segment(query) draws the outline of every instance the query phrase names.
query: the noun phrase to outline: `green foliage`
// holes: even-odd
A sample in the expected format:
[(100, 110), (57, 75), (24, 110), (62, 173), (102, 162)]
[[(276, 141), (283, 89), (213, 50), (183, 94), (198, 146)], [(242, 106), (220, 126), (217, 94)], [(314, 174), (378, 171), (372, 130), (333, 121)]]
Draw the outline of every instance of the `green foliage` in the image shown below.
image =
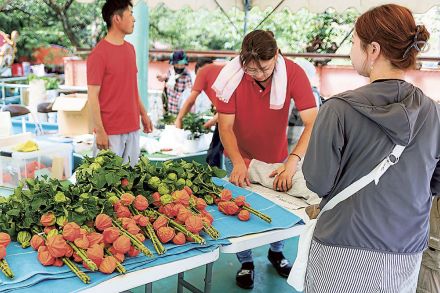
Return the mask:
[(205, 120), (198, 114), (194, 113), (188, 113), (183, 119), (183, 129), (185, 130), (189, 130), (191, 133), (191, 139), (196, 139), (201, 137), (203, 133), (208, 133), (210, 130), (204, 127)]
[[(236, 27), (232, 26), (226, 16), (219, 10), (211, 11), (201, 10), (193, 11), (188, 8), (175, 11), (161, 5), (150, 11), (150, 43), (153, 47), (156, 42), (169, 44), (174, 48), (179, 48), (197, 50), (211, 49), (226, 50), (239, 50), (244, 33), (244, 12), (236, 9), (227, 12), (228, 16)], [(304, 9), (294, 12), (287, 10), (276, 11), (263, 22), (258, 28), (274, 31), (279, 46), (283, 52), (304, 52), (318, 37), (322, 43), (321, 47), (315, 52), (329, 52), (333, 41), (338, 46), (350, 32), (358, 13), (350, 10), (340, 14), (330, 9), (323, 13), (312, 13)], [(265, 17), (270, 13), (271, 9), (261, 11), (257, 8), (252, 8), (249, 14), (248, 25), (248, 32), (256, 28)]]
[[(158, 165), (151, 163), (146, 157), (141, 157), (138, 163), (134, 168), (122, 163), (122, 158), (117, 156), (112, 152), (107, 150), (100, 152), (96, 158), (86, 158), (76, 171), (77, 182), (72, 184), (54, 179), (27, 179), (21, 182), (10, 197), (6, 198), (0, 197), (0, 231), (5, 232), (17, 240), (17, 234), (21, 232), (22, 245), (27, 245), (29, 235), (25, 232), (39, 231), (43, 228), (39, 221), (43, 214), (50, 212), (54, 214), (59, 225), (67, 221), (83, 225), (95, 219), (98, 214), (104, 213), (110, 216), (114, 215), (112, 204), (118, 200), (117, 195), (124, 191), (148, 196), (157, 190), (162, 194), (164, 203), (172, 200), (171, 193), (188, 185), (197, 196), (207, 198), (209, 203), (209, 195), (218, 193), (220, 188), (211, 182), (212, 177), (222, 178), (227, 175), (224, 170), (195, 162), (189, 163), (185, 161), (167, 161)], [(149, 202), (153, 202), (150, 196)]]
[[(177, 11), (172, 10), (162, 5), (150, 10), (150, 46), (153, 46), (155, 42), (165, 43), (170, 44), (173, 48), (194, 49), (221, 49), (234, 50), (238, 48), (241, 42), (242, 32), (236, 31), (234, 27), (229, 24), (227, 18), (218, 11), (211, 11), (201, 10), (193, 11), (189, 8), (185, 8)], [(241, 12), (234, 10), (231, 16), (234, 22), (238, 22), (241, 18)]]
[[(7, 33), (17, 30), (20, 34), (17, 56), (32, 59), (33, 49), (51, 44), (57, 44), (73, 50), (77, 48), (92, 48), (106, 34), (106, 28), (101, 16), (101, 8), (106, 0), (97, 0), (90, 4), (84, 4), (70, 0), (0, 0), (0, 29)], [(196, 50), (239, 50), (244, 33), (244, 12), (236, 9), (226, 11), (228, 18), (219, 10), (209, 11), (201, 9), (196, 11), (186, 8), (174, 11), (161, 4), (149, 10), (149, 35), (150, 47), (154, 47), (157, 43), (168, 45), (172, 48), (178, 48)], [(260, 22), (270, 13), (271, 9), (262, 11), (255, 7), (249, 12), (248, 25), (248, 31), (258, 28), (274, 31), (279, 46), (283, 52), (332, 52), (343, 43), (348, 43), (350, 32), (358, 15), (356, 11), (348, 10), (339, 14), (330, 9), (323, 13), (312, 13), (304, 9), (293, 12), (286, 10), (278, 10), (272, 14), (259, 26)], [(435, 8), (422, 15), (416, 15), (418, 22), (424, 23), (432, 33), (431, 46), (438, 53), (438, 36), (439, 9)], [(62, 9), (58, 12), (48, 4), (50, 1)], [(68, 22), (69, 26), (63, 25), (62, 19), (63, 14)], [(71, 5), (63, 9), (71, 1)]]
[[(102, 20), (101, 13), (101, 8), (105, 0), (97, 0), (92, 4), (82, 4), (75, 1), (66, 9), (61, 9), (62, 14), (66, 16), (69, 26), (64, 26), (59, 14), (42, 0), (19, 0), (7, 1), (3, 0), (0, 4), (0, 29), (8, 33), (14, 30), (18, 30), (20, 37), (17, 46), (17, 56), (26, 58), (31, 60), (33, 51), (37, 48), (46, 46), (50, 44), (55, 44), (74, 49), (76, 46), (89, 48), (95, 45), (105, 32), (105, 25)], [(58, 0), (53, 2), (62, 7), (68, 3), (68, 0)]]
[[(106, 33), (106, 28), (101, 16), (101, 9), (105, 0), (98, 0), (91, 4), (83, 4), (73, 1), (71, 5), (64, 9), (69, 0), (61, 0), (53, 1), (61, 10), (62, 14), (56, 11), (53, 6), (46, 5), (47, 0), (20, 0), (8, 1), (2, 0), (0, 4), (0, 28), (9, 34), (13, 30), (19, 30), (20, 38), (18, 45), (18, 56), (25, 56), (30, 59), (35, 48), (52, 44), (56, 44), (72, 49), (76, 47), (92, 48)], [(228, 17), (234, 23), (234, 27), (225, 15), (218, 10), (211, 11), (203, 10), (192, 11), (189, 7), (176, 11), (160, 5), (150, 10), (150, 20), (149, 35), (151, 48), (156, 43), (168, 44), (175, 48), (199, 50), (239, 50), (243, 36), (244, 18), (244, 12), (234, 9), (227, 11)], [(281, 10), (273, 13), (259, 28), (272, 30), (275, 34), (280, 48), (285, 52), (303, 52), (318, 39), (321, 46), (312, 52), (327, 52), (332, 50), (332, 41), (338, 45), (350, 31), (355, 19), (358, 13), (350, 11), (338, 14), (330, 10), (324, 13), (317, 14), (302, 10), (295, 12)], [(261, 11), (256, 7), (249, 12), (248, 31), (254, 29), (272, 10)], [(69, 25), (63, 24), (62, 15), (66, 16)]]
[(132, 191), (136, 194), (150, 194), (158, 190), (161, 195), (172, 194), (175, 190), (180, 190), (185, 186), (191, 187), (194, 193), (201, 197), (211, 193), (217, 193), (218, 187), (210, 181), (212, 177), (222, 178), (226, 176), (226, 171), (205, 164), (201, 164), (194, 161), (190, 163), (183, 160), (179, 161), (168, 161), (158, 164), (152, 163), (145, 157), (141, 157), (134, 169), (135, 173), (140, 175), (134, 181), (133, 187)]
[(1, 201), (0, 206), (0, 231), (5, 231), (16, 239), (18, 231), (25, 231), (30, 232), (38, 226), (40, 226), (40, 219), (43, 214), (49, 212), (53, 212), (57, 218), (64, 217), (70, 221), (74, 221), (81, 225), (95, 218), (95, 216), (104, 210), (109, 213), (112, 213), (112, 206), (104, 200), (100, 199), (95, 196), (79, 197), (77, 186), (62, 183), (55, 179), (46, 179), (27, 179), (23, 182), (14, 190), (14, 194), (8, 198)]
[(36, 79), (40, 79), (44, 81), (45, 86), (46, 90), (58, 89), (59, 87), (59, 80), (55, 77), (39, 77), (34, 74), (29, 74), (28, 77), (28, 82), (29, 82)]
[(174, 124), (175, 121), (177, 116), (166, 112), (163, 116), (163, 117), (164, 118), (160, 119), (159, 124), (164, 126), (166, 125), (170, 125)]

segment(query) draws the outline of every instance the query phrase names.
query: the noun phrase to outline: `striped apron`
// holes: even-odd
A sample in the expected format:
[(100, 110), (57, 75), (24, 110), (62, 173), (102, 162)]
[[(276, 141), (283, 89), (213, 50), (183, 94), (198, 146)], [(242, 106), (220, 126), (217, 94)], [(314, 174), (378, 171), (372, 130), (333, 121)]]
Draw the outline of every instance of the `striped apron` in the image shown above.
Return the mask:
[(352, 248), (339, 247), (323, 245), (313, 240), (310, 252), (305, 282), (305, 293), (359, 293), (363, 292), (368, 293), (412, 293), (416, 291), (419, 270), (421, 264), (422, 252), (413, 254), (396, 254)]

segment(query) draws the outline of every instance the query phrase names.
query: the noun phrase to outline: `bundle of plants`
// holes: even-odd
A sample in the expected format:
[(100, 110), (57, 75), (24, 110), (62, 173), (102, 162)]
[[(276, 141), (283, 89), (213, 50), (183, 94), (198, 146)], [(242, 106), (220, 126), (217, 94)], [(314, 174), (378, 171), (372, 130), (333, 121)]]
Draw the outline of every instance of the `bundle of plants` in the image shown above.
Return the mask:
[(194, 113), (188, 113), (183, 119), (182, 124), (183, 122), (183, 129), (186, 130), (190, 131), (190, 135), (189, 139), (194, 140), (200, 138), (202, 135), (210, 132), (210, 128), (204, 128), (205, 120), (200, 114)]
[(10, 278), (10, 279), (14, 278), (14, 275), (5, 258), (6, 258), (6, 249), (9, 244), (10, 244), (11, 240), (10, 236), (6, 233), (2, 232), (0, 232), (0, 269), (6, 277)]

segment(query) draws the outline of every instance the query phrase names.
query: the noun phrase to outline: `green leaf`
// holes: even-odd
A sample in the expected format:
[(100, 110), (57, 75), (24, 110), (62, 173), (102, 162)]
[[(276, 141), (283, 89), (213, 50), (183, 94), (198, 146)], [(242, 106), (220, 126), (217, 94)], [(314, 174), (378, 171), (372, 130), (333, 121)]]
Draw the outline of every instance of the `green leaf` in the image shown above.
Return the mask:
[(20, 215), (20, 209), (11, 209), (5, 213), (9, 216), (16, 216)]
[(101, 175), (102, 176), (98, 176), (96, 182), (95, 186), (98, 190), (99, 189), (103, 188), (106, 184), (107, 182), (106, 177)]
[(224, 170), (214, 166), (213, 169), (215, 176), (216, 177), (220, 178), (224, 178), (227, 174), (228, 173)]

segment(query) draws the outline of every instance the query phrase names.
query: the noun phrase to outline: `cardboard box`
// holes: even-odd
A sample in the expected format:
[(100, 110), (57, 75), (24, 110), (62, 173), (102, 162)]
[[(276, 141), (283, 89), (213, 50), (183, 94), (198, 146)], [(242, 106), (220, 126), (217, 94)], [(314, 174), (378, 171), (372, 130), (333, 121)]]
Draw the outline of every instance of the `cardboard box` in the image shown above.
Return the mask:
[(58, 115), (58, 121), (59, 133), (65, 136), (73, 136), (85, 134), (92, 133), (93, 127), (92, 118), (89, 112), (88, 102), (87, 98), (87, 94), (73, 94), (58, 97), (55, 101), (52, 108), (57, 111)]

